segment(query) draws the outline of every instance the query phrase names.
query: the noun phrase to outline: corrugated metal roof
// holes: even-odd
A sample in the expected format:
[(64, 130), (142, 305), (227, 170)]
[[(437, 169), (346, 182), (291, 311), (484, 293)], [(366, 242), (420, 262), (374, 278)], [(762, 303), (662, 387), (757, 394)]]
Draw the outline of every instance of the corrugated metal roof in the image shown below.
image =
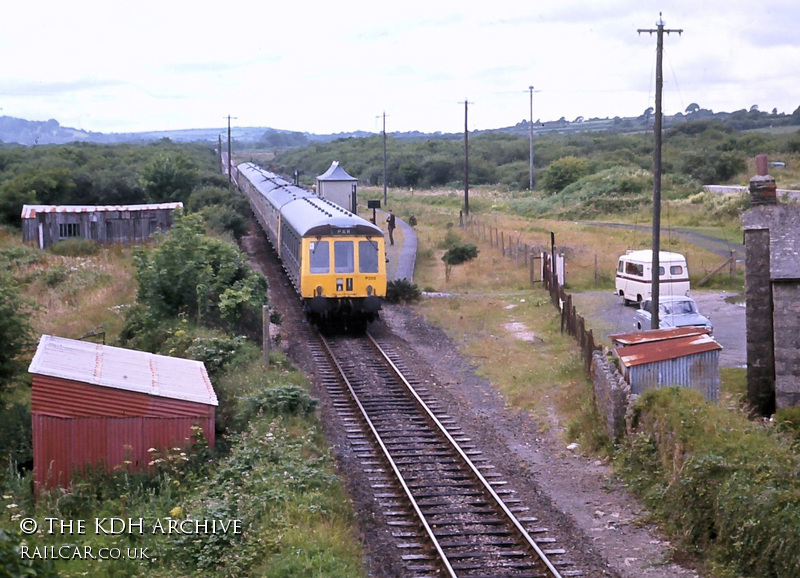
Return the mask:
[(183, 208), (183, 202), (174, 202), (170, 203), (143, 204), (133, 205), (103, 205), (99, 206), (85, 205), (24, 205), (22, 209), (21, 219), (29, 219), (36, 218), (37, 213), (83, 213), (117, 211), (137, 211), (175, 209)]
[[(722, 346), (718, 343), (707, 332), (704, 334), (696, 334), (681, 336), (673, 336), (672, 338), (652, 339), (631, 345), (615, 348), (614, 352), (625, 366), (629, 367), (673, 359), (716, 350), (721, 350)], [(666, 330), (672, 332), (676, 330)]]
[(316, 181), (357, 181), (358, 179), (348, 174), (340, 165), (338, 161), (333, 161), (329, 169), (323, 174), (317, 177)]
[(203, 363), (199, 361), (177, 358), (47, 335), (42, 335), (35, 355), (29, 367), (30, 373), (55, 377), (167, 398), (189, 401), (216, 406), (218, 401)]
[(681, 327), (675, 328), (649, 330), (617, 334), (612, 334), (608, 336), (615, 345), (629, 345), (659, 341), (681, 337), (710, 334), (710, 330), (699, 327)]

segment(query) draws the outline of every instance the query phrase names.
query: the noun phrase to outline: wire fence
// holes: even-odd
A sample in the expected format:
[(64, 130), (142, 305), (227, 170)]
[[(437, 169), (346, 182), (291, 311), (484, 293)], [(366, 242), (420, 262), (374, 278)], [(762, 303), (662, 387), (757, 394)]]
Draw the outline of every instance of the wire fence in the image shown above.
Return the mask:
[(577, 312), (572, 296), (565, 291), (563, 282), (565, 269), (564, 256), (557, 251), (554, 244), (548, 247), (523, 242), (519, 233), (509, 234), (495, 227), (471, 219), (465, 225), (466, 231), (500, 250), (502, 255), (529, 269), (529, 279), (531, 284), (542, 283), (545, 289), (550, 293), (551, 301), (561, 315), (561, 331), (570, 334), (579, 344), (587, 374), (592, 375), (592, 361), (594, 350), (602, 351), (602, 345), (596, 341), (592, 329), (587, 329), (585, 318)]

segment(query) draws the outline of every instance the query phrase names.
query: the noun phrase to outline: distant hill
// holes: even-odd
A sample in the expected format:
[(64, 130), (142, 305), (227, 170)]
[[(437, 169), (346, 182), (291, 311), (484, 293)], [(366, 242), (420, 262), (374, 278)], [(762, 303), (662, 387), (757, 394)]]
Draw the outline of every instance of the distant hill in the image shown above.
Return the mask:
[[(167, 138), (175, 142), (214, 142), (227, 140), (227, 127), (128, 133), (107, 133), (91, 132), (61, 126), (57, 120), (31, 121), (0, 115), (0, 143), (27, 145), (64, 144), (72, 142), (86, 142), (102, 144), (141, 143)], [(791, 114), (779, 113), (775, 110), (769, 113), (759, 111), (755, 106), (748, 110), (743, 109), (732, 113), (711, 111), (692, 104), (687, 109), (686, 114), (679, 113), (671, 116), (664, 116), (663, 125), (665, 129), (685, 122), (697, 120), (713, 120), (722, 122), (737, 130), (784, 126), (800, 126), (800, 106)], [(556, 121), (535, 121), (533, 129), (535, 134), (598, 131), (625, 133), (653, 130), (653, 112), (652, 107), (637, 117), (591, 118), (578, 117), (571, 122), (562, 117)], [(268, 147), (287, 148), (306, 145), (312, 142), (325, 142), (345, 138), (362, 138), (376, 135), (365, 131), (319, 135), (262, 127), (231, 127), (231, 137), (238, 142), (261, 143)], [(443, 139), (450, 140), (460, 138), (460, 133), (447, 134), (412, 131), (401, 133), (390, 133), (394, 139)], [(523, 136), (530, 134), (530, 124), (528, 120), (523, 120), (513, 126), (475, 132), (502, 132)]]
[[(74, 142), (85, 142), (103, 144), (138, 143), (158, 140), (167, 138), (175, 142), (216, 142), (221, 138), (224, 142), (227, 138), (227, 127), (126, 133), (108, 133), (92, 132), (61, 126), (58, 121), (52, 119), (47, 121), (32, 121), (6, 116), (0, 116), (0, 143), (9, 144), (19, 144), (29, 146), (51, 144), (64, 144)], [(237, 141), (258, 142), (264, 139), (266, 135), (302, 135), (306, 143), (316, 141), (328, 141), (340, 138), (369, 136), (372, 134), (362, 131), (324, 135), (318, 135), (279, 130), (266, 127), (231, 127), (231, 137)]]

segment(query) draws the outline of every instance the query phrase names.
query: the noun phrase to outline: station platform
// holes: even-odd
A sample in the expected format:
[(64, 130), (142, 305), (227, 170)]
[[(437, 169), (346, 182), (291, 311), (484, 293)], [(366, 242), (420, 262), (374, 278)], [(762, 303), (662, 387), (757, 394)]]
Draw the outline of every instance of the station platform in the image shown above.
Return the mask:
[(417, 249), (417, 235), (413, 228), (407, 223), (396, 216), (396, 227), (394, 233), (394, 245), (390, 245), (386, 220), (388, 216), (388, 212), (381, 210), (377, 210), (376, 221), (385, 234), (386, 255), (388, 260), (387, 267), (387, 280), (396, 280), (405, 279), (413, 281)]

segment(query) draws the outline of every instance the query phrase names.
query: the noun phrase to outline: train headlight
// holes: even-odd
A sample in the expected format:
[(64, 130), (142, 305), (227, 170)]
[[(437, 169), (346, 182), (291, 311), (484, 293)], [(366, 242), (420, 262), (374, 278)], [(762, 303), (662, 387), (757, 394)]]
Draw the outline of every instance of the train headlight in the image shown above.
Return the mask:
[(317, 286), (316, 289), (316, 295), (320, 297), (322, 296), (323, 290), (322, 286)]
[(367, 297), (368, 296), (372, 296), (373, 290), (373, 289), (372, 285), (368, 285), (366, 288)]

